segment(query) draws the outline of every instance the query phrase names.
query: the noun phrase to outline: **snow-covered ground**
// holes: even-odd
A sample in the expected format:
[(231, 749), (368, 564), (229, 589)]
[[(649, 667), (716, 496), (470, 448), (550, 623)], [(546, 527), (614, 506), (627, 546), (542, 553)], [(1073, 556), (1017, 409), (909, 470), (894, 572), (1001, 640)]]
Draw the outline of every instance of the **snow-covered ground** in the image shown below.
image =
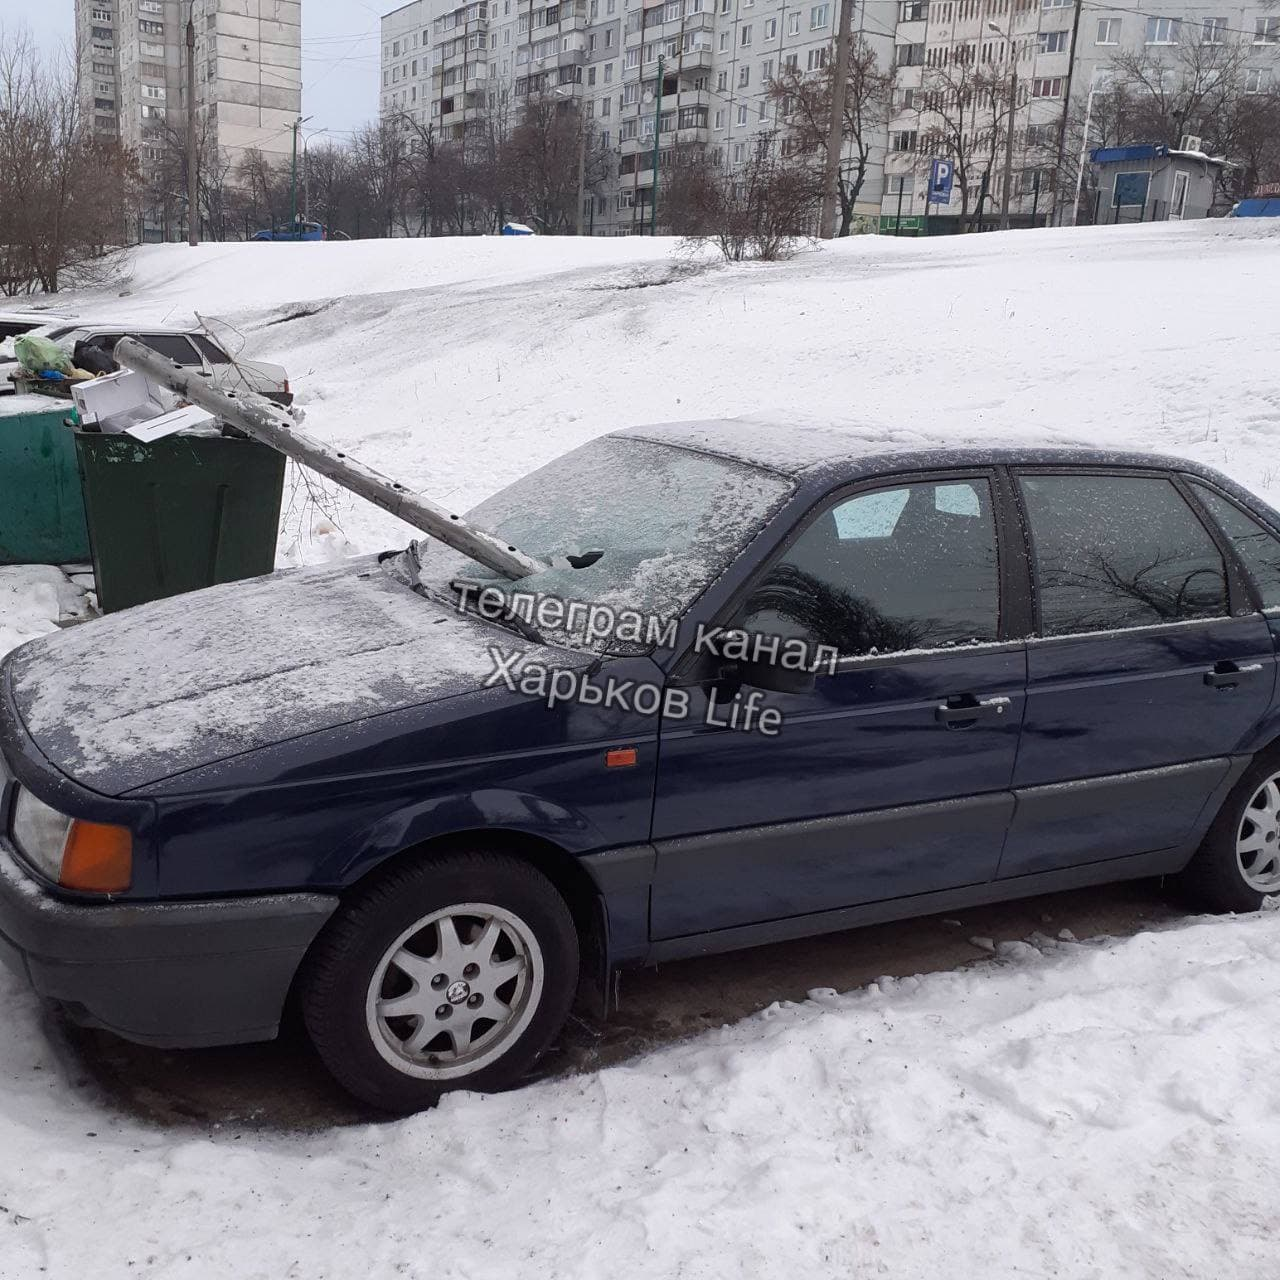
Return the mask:
[[(318, 1135), (165, 1131), (113, 1112), (82, 1087), (42, 1033), (38, 1006), (13, 978), (0, 973), (0, 1276), (309, 1278), (752, 1277), (1265, 1277), (1280, 1274), (1274, 1190), (1280, 1171), (1280, 913), (1244, 920), (1194, 921), (1120, 942), (1028, 939), (978, 967), (839, 995), (827, 991), (631, 1063), (493, 1098), (454, 1096), (431, 1115)], [(1268, 226), (1219, 223), (998, 235), (928, 243), (869, 238), (807, 252), (788, 263), (732, 268), (674, 259), (669, 241), (506, 240), (159, 248), (140, 253), (128, 288), (63, 301), (91, 316), (173, 322), (216, 316), (244, 336), (246, 354), (287, 364), (313, 432), (459, 509), (559, 451), (616, 426), (682, 418), (750, 415), (896, 439), (1062, 438), (1153, 447), (1211, 462), (1276, 500), (1280, 397), (1274, 380), (1280, 237)], [(375, 510), (334, 498), (318, 510), (297, 493), (281, 541), (282, 562), (404, 543), (409, 531)], [(79, 605), (48, 570), (0, 570), (0, 650), (21, 642)]]

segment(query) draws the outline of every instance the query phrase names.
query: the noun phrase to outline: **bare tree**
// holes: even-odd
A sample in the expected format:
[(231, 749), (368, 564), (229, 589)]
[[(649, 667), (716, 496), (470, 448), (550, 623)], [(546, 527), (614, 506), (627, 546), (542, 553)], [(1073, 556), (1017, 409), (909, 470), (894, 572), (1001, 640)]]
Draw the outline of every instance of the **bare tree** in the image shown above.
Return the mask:
[[(869, 169), (872, 150), (882, 135), (891, 107), (895, 77), (893, 70), (882, 68), (871, 45), (860, 34), (852, 44), (848, 65), (842, 132), (844, 145), (837, 177), (840, 214), (838, 237), (850, 235), (855, 208)], [(807, 156), (820, 164), (824, 158), (830, 126), (835, 74), (835, 48), (831, 48), (822, 71), (814, 73), (787, 66), (768, 86), (768, 96), (777, 106), (787, 152)]]
[(1008, 93), (1005, 76), (976, 60), (971, 46), (957, 46), (947, 64), (928, 68), (924, 74), (922, 88), (926, 118), (920, 140), (921, 149), (951, 157), (961, 200), (960, 217), (966, 228), (970, 225), (970, 190), (975, 176), (991, 173), (1000, 138), (1000, 108)]
[(590, 125), (577, 105), (558, 97), (552, 92), (532, 92), (525, 99), (521, 117), (511, 134), (505, 150), (504, 165), (515, 212), (547, 231), (569, 231), (575, 226), (579, 181), (579, 161), (583, 145), (589, 146)]
[(769, 261), (786, 256), (798, 240), (811, 232), (823, 194), (822, 167), (804, 156), (782, 156), (775, 136), (759, 134), (746, 163), (726, 173), (708, 152), (689, 152), (672, 165), (668, 182), (667, 222), (673, 231), (691, 242), (713, 241), (730, 262), (753, 258)]
[(71, 58), (59, 67), (42, 63), (28, 33), (0, 31), (0, 289), (8, 295), (40, 289), (56, 293), (68, 271), (83, 276), (126, 242), (126, 206), (139, 179), (135, 162), (114, 140), (95, 138), (91, 123), (81, 113), (77, 68)]

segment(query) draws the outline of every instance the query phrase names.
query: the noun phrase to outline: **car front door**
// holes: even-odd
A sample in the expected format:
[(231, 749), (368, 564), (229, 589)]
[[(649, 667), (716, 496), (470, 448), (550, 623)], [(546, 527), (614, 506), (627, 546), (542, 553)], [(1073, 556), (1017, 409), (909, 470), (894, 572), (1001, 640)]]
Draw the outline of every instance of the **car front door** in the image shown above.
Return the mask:
[[(651, 905), (651, 935), (667, 939), (987, 881), (994, 875), (1014, 802), (1010, 790), (1023, 707), (1026, 650), (1003, 608), (996, 476), (977, 471), (888, 482), (825, 501), (754, 580), (725, 619), (748, 636), (802, 644), (809, 656), (825, 645), (840, 656), (831, 671), (823, 665), (806, 687), (763, 693), (751, 683), (777, 684), (779, 672), (728, 666), (725, 681), (692, 657), (672, 677), (691, 699), (687, 714), (663, 719), (653, 832), (658, 855)], [(726, 723), (753, 698), (782, 716), (770, 731)]]
[(1005, 878), (1175, 848), (1192, 837), (1204, 807), (1230, 774), (1231, 761), (1271, 704), (1277, 669), (1268, 625), (1247, 595), (1248, 587), (1224, 538), (1194, 508), (1181, 481), (1166, 473), (1028, 472), (1016, 476), (1029, 539), (1038, 635), (1029, 643), (1027, 707), (1014, 781), (1018, 802), (998, 874)]

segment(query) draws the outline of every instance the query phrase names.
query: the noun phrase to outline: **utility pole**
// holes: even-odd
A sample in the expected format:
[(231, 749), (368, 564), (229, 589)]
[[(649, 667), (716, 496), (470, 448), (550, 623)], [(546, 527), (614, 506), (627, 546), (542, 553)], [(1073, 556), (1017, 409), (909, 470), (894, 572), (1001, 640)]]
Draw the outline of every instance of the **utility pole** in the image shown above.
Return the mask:
[[(1061, 194), (1063, 185), (1067, 123), (1075, 70), (1077, 41), (1083, 0), (1076, 0), (1070, 37), (1067, 73), (1065, 80), (1062, 116), (1059, 122), (1055, 171), (1051, 209), (1047, 222), (1061, 224)], [(1075, 212), (1071, 225), (1075, 225)]]
[(664, 59), (661, 54), (658, 59), (656, 101), (654, 131), (653, 172), (653, 180), (651, 214), (651, 236), (656, 236), (659, 184), (660, 126), (663, 91)]
[(839, 171), (843, 148), (843, 113), (847, 91), (848, 71), (852, 45), (852, 12), (854, 0), (841, 0), (840, 17), (836, 47), (836, 64), (833, 75), (831, 115), (827, 141), (823, 199), (820, 224), (820, 236), (825, 239), (835, 238), (839, 182)]
[(196, 45), (194, 15), (195, 0), (191, 0), (186, 31), (187, 65), (187, 157), (188, 179), (188, 217), (189, 245), (194, 248), (199, 246), (198, 170), (197, 121), (196, 114), (196, 80), (195, 61)]

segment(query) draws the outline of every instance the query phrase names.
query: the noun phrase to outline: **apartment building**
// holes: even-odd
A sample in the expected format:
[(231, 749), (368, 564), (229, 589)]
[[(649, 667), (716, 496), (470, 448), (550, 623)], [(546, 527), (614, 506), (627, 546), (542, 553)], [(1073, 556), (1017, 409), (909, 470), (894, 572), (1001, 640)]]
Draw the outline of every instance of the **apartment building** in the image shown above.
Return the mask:
[[(202, 133), (210, 132), (222, 166), (234, 173), (247, 152), (256, 149), (275, 161), (290, 153), (292, 125), (301, 113), (301, 0), (75, 0), (83, 105), (100, 134), (117, 137), (138, 155), (145, 173), (156, 174), (164, 162), (171, 137), (187, 128), (186, 30), (189, 16), (194, 18), (196, 41), (196, 102)], [(157, 207), (141, 211), (144, 234), (152, 239), (170, 229), (171, 216)]]
[[(830, 54), (839, 12), (837, 0), (482, 0), (458, 7), (450, 0), (416, 0), (383, 19), (381, 114), (435, 126), (442, 140), (460, 139), (495, 112), (514, 122), (524, 95), (537, 90), (580, 100), (616, 162), (615, 178), (589, 201), (588, 224), (596, 235), (644, 232), (654, 187), (655, 130), (659, 184), (673, 145), (702, 144), (728, 170), (745, 163), (757, 137), (787, 127), (767, 86), (786, 66), (820, 72)], [(1247, 59), (1246, 84), (1259, 93), (1272, 82), (1280, 49), (1280, 19), (1262, 6), (1162, 0), (1158, 11), (1089, 0), (853, 0), (853, 30), (897, 76), (891, 117), (872, 149), (872, 165), (857, 209), (884, 228), (923, 231), (926, 215), (940, 228), (983, 205), (984, 222), (998, 216), (1004, 197), (1004, 134), (1012, 113), (1014, 145), (1009, 202), (1012, 225), (1028, 225), (1064, 213), (1072, 192), (1054, 193), (1050, 172), (1079, 134), (1063, 127), (1068, 115), (1082, 116), (1091, 89), (1101, 90), (1117, 54), (1125, 50), (1164, 64), (1166, 78), (1184, 74), (1185, 42), (1241, 42)], [(965, 171), (945, 204), (928, 201), (928, 171), (934, 158), (950, 160)], [(967, 94), (978, 83), (997, 87), (995, 102), (979, 93)]]
[[(678, 0), (486, 0), (457, 7), (446, 0), (415, 0), (383, 18), (381, 112), (384, 118), (404, 118), (407, 127), (434, 124), (442, 140), (460, 140), (494, 116), (513, 124), (528, 93), (550, 93), (581, 103), (613, 161), (611, 182), (589, 198), (583, 217), (591, 234), (642, 234), (648, 227), (653, 191), (656, 134), (659, 186), (675, 146), (702, 145), (727, 169), (744, 163), (760, 132), (786, 128), (767, 86), (785, 65), (820, 71), (834, 39), (835, 8), (831, 0)], [(856, 0), (854, 27), (877, 47), (886, 66), (892, 56), (895, 0)], [(873, 216), (879, 211), (883, 146), (877, 147), (860, 210)], [(662, 68), (660, 110), (658, 68)]]
[[(1003, 203), (1005, 124), (1016, 72), (1017, 95), (1013, 111), (1014, 150), (1009, 203), (1012, 226), (1068, 215), (1075, 196), (1070, 172), (1080, 167), (1079, 128), (1064, 129), (1064, 120), (1083, 121), (1091, 93), (1105, 92), (1120, 53), (1141, 56), (1169, 91), (1191, 73), (1198, 58), (1187, 46), (1240, 44), (1246, 91), (1263, 92), (1275, 79), (1280, 48), (1280, 19), (1261, 4), (1188, 3), (1184, 0), (1139, 0), (1138, 5), (1111, 5), (1102, 0), (900, 0), (894, 56), (897, 81), (882, 206), (883, 223), (894, 227), (901, 210), (903, 232), (920, 230), (925, 218), (959, 221), (964, 206), (972, 213), (984, 199), (984, 223), (996, 217)], [(946, 205), (929, 201), (928, 176), (933, 158), (956, 160), (961, 149), (967, 158), (967, 202), (957, 182)], [(970, 102), (966, 121), (956, 96), (975, 75), (1005, 86), (995, 106), (984, 110)], [(1055, 201), (1049, 174), (1062, 147), (1068, 181)], [(960, 135), (960, 148), (942, 141)], [(1150, 139), (1177, 145), (1180, 139)]]

